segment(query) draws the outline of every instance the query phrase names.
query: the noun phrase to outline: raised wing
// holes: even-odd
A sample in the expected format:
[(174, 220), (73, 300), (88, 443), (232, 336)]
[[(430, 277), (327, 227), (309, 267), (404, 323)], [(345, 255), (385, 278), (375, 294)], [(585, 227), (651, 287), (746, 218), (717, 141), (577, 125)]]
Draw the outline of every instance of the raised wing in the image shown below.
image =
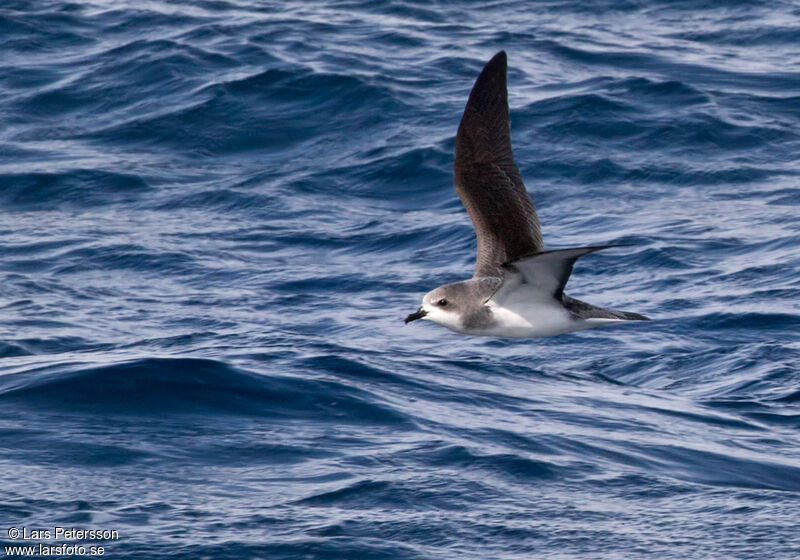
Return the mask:
[(471, 92), (457, 133), (455, 163), (455, 188), (471, 218), (477, 237), (477, 259), (474, 277), (501, 275), (500, 268), (502, 264), (543, 250), (540, 227), (535, 208), (525, 188), (514, 160), (511, 145), (506, 82), (507, 64), (506, 52), (501, 51), (488, 62), (477, 79)]

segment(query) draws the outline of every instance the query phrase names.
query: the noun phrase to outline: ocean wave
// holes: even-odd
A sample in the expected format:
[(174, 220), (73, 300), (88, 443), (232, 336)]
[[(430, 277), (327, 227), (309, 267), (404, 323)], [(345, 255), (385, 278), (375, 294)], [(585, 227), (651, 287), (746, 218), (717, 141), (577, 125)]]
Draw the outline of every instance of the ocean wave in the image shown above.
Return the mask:
[(138, 415), (185, 414), (218, 414), (260, 416), (289, 419), (298, 418), (309, 420), (403, 425), (408, 420), (391, 408), (377, 402), (367, 392), (329, 380), (282, 376), (265, 376), (230, 366), (218, 361), (187, 358), (147, 358), (116, 364), (90, 367), (70, 366), (52, 366), (0, 377), (0, 401), (85, 414), (105, 413)]
[(66, 206), (81, 207), (101, 205), (123, 202), (132, 202), (151, 189), (148, 183), (139, 175), (94, 169), (71, 169), (60, 172), (4, 174), (0, 176), (5, 187), (0, 192), (0, 203), (10, 209), (46, 209), (61, 208)]
[(303, 142), (318, 137), (327, 130), (356, 132), (377, 115), (398, 111), (399, 105), (389, 93), (359, 78), (343, 75), (310, 73), (301, 69), (289, 71), (270, 69), (256, 74), (208, 86), (200, 89), (174, 109), (128, 119), (123, 122), (85, 133), (82, 138), (96, 142), (155, 145), (168, 145), (173, 149), (205, 156), (216, 154), (220, 155), (255, 150), (285, 151), (295, 149)]

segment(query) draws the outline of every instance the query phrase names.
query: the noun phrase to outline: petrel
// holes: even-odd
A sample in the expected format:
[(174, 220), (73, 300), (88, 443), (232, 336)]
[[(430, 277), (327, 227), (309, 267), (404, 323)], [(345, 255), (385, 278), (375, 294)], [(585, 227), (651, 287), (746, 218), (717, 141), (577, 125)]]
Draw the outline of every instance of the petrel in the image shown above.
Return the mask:
[(536, 211), (523, 183), (512, 153), (506, 79), (507, 55), (501, 50), (485, 65), (470, 93), (456, 137), (455, 164), (455, 188), (472, 221), (477, 236), (477, 261), (472, 279), (441, 286), (426, 294), (419, 309), (405, 319), (406, 324), (417, 319), (427, 319), (465, 335), (520, 338), (549, 336), (622, 322), (649, 320), (638, 313), (605, 309), (571, 298), (563, 292), (577, 258), (612, 245), (545, 250)]

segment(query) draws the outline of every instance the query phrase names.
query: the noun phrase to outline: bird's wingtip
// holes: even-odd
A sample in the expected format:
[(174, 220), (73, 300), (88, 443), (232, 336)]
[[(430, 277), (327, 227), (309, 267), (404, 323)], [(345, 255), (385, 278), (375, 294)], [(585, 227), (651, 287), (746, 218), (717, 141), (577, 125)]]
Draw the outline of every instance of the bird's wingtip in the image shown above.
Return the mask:
[(501, 50), (495, 54), (485, 66), (491, 66), (500, 65), (507, 66), (507, 54), (505, 50)]

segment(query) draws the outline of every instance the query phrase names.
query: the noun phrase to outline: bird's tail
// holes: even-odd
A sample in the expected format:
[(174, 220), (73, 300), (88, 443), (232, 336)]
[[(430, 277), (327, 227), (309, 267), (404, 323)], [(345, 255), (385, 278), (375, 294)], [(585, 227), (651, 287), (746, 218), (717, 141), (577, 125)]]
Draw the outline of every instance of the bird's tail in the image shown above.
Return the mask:
[(617, 317), (623, 320), (627, 320), (631, 321), (636, 320), (647, 321), (651, 319), (643, 315), (633, 312), (622, 311), (614, 310), (605, 310)]
[(607, 309), (600, 307), (563, 295), (562, 300), (565, 307), (576, 317), (582, 319), (603, 319), (631, 321), (645, 321), (651, 319), (639, 313)]

